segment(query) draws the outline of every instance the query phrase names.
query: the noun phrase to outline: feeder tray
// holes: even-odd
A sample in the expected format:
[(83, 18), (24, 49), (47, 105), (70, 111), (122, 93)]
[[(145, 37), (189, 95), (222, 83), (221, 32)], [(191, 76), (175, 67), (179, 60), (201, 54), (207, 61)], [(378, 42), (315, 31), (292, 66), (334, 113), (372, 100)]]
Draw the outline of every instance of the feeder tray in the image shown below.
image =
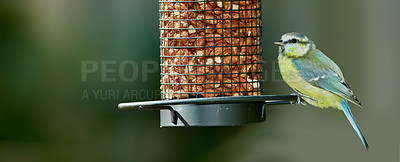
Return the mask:
[(160, 110), (160, 127), (208, 126), (230, 126), (241, 125), (265, 121), (265, 107), (269, 105), (273, 105), (290, 104), (298, 101), (299, 99), (297, 95), (261, 95), (259, 96), (245, 96), (225, 97), (203, 98), (195, 98), (175, 100), (167, 100), (149, 101), (139, 102), (121, 103), (118, 105), (119, 109), (129, 109), (152, 110)]

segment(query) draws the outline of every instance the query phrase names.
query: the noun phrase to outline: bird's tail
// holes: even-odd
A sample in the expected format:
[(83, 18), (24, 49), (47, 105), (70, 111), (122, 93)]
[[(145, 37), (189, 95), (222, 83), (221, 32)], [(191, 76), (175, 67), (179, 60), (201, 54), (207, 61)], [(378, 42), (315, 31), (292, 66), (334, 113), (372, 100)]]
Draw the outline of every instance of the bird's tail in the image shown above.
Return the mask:
[(347, 101), (346, 99), (343, 99), (341, 103), (342, 108), (347, 118), (356, 132), (360, 138), (365, 148), (368, 150), (369, 147), (367, 142), (364, 137), (357, 123), (356, 122), (355, 118), (353, 116)]

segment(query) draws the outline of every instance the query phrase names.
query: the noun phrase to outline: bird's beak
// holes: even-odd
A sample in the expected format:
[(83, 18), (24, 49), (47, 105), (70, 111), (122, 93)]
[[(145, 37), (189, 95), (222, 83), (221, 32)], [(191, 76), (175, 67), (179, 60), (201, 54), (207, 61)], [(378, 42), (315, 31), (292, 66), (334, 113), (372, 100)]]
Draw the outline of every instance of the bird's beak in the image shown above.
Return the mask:
[(275, 45), (282, 46), (284, 45), (282, 41), (283, 40), (278, 40), (280, 41), (274, 42)]

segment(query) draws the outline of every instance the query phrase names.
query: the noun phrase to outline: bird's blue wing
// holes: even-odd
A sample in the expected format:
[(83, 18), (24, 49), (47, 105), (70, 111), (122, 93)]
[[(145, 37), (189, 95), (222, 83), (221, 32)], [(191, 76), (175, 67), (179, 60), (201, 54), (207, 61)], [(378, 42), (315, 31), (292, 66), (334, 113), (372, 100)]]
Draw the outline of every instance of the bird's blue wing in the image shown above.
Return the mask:
[(316, 50), (316, 51), (312, 52), (301, 58), (293, 59), (293, 62), (299, 71), (302, 78), (306, 81), (315, 86), (322, 88), (338, 95), (346, 99), (359, 106), (363, 106), (353, 93), (349, 86), (345, 81), (342, 73), (337, 65), (320, 51)]

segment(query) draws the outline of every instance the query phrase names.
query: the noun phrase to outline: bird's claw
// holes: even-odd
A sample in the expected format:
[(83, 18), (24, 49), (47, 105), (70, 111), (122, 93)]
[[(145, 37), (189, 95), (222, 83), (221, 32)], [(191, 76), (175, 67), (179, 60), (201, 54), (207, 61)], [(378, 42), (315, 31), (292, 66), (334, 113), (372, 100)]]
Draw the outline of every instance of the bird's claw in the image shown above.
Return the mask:
[(297, 100), (295, 101), (291, 101), (290, 103), (295, 106), (299, 105), (303, 105), (304, 106), (308, 105), (308, 103), (304, 101), (301, 97), (303, 96), (305, 97), (309, 97), (304, 95), (303, 95), (299, 93), (295, 93), (297, 92), (293, 93), (290, 95), (295, 95), (297, 96)]

